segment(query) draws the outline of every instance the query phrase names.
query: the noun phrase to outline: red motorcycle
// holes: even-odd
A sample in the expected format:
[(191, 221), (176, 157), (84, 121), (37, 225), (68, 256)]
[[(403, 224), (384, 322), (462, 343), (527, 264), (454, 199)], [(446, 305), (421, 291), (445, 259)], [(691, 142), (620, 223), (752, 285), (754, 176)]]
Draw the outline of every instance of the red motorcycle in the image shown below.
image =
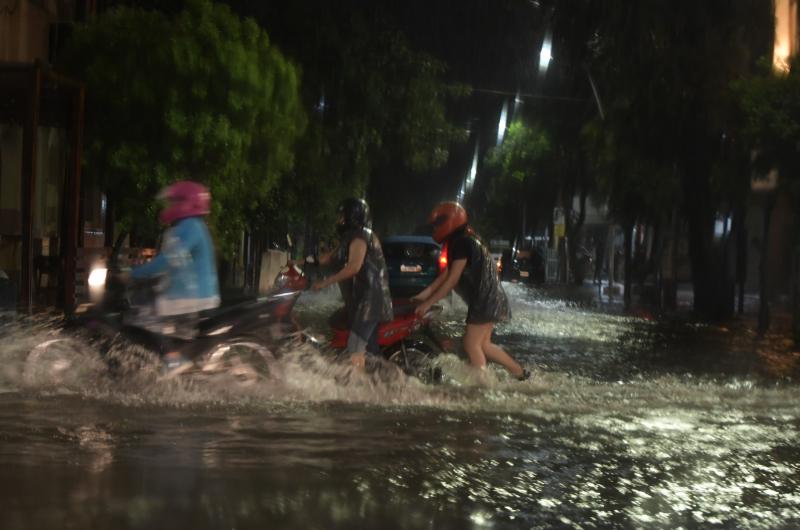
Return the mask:
[[(410, 299), (394, 299), (393, 304), (394, 319), (380, 324), (378, 330), (378, 345), (383, 358), (399, 366), (406, 374), (415, 376), (425, 381), (436, 382), (441, 379), (441, 371), (439, 367), (433, 367), (431, 360), (445, 349), (431, 329), (432, 320), (442, 312), (442, 306), (434, 305), (422, 316), (415, 314), (415, 305)], [(344, 307), (334, 313), (329, 320), (333, 334), (326, 347), (336, 350), (343, 350), (346, 346), (349, 336), (349, 328)], [(296, 265), (291, 265), (280, 275), (276, 286), (291, 292), (297, 289), (305, 289), (308, 285), (308, 279)], [(326, 346), (310, 336), (306, 338), (319, 346)]]
[[(394, 317), (392, 321), (381, 323), (378, 328), (378, 345), (383, 358), (400, 366), (407, 374), (417, 376), (423, 379), (432, 378), (437, 381), (442, 375), (435, 369), (431, 371), (431, 359), (444, 349), (431, 329), (432, 320), (442, 311), (441, 306), (434, 306), (422, 317), (415, 313), (415, 304), (407, 299), (393, 300)], [(333, 335), (328, 346), (338, 350), (345, 349), (349, 336), (349, 331), (343, 307), (330, 318)]]

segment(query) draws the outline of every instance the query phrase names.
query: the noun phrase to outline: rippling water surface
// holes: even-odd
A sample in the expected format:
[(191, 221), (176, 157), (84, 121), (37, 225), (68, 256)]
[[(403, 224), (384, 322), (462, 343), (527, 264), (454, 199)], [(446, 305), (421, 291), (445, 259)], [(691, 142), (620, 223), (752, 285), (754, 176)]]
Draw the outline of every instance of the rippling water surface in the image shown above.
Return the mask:
[[(798, 355), (778, 338), (758, 340), (742, 325), (727, 327), (658, 321), (624, 316), (511, 285), (515, 319), (498, 329), (497, 341), (535, 371), (532, 381), (511, 381), (502, 370), (492, 370), (487, 381), (478, 381), (454, 352), (440, 358), (446, 381), (433, 387), (411, 380), (383, 380), (347, 371), (305, 346), (284, 353), (274, 368), (278, 378), (243, 387), (225, 376), (209, 381), (158, 381), (155, 369), (145, 369), (120, 380), (106, 377), (89, 344), (69, 345), (85, 359), (66, 376), (54, 382), (40, 365), (53, 359), (31, 360), (27, 355), (35, 345), (59, 336), (49, 323), (5, 325), (0, 336), (0, 528), (510, 528), (677, 528), (709, 527), (788, 528), (800, 526), (800, 388), (792, 381), (800, 375)], [(305, 295), (298, 310), (300, 320), (322, 336), (326, 316), (337, 304), (334, 294)], [(457, 303), (447, 308), (438, 326), (441, 335), (459, 337), (465, 309)]]

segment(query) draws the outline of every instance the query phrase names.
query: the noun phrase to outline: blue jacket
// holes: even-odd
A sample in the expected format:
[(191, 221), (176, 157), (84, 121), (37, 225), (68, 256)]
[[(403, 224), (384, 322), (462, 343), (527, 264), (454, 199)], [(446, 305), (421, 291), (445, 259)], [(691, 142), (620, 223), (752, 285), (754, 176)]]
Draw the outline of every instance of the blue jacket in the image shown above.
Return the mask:
[(189, 217), (181, 220), (165, 231), (161, 247), (157, 256), (147, 263), (132, 269), (131, 278), (142, 279), (162, 277), (158, 288), (159, 294), (156, 298), (156, 313), (165, 316), (190, 313), (218, 307), (220, 303), (219, 289), (214, 250), (210, 234), (204, 221), (198, 217)]

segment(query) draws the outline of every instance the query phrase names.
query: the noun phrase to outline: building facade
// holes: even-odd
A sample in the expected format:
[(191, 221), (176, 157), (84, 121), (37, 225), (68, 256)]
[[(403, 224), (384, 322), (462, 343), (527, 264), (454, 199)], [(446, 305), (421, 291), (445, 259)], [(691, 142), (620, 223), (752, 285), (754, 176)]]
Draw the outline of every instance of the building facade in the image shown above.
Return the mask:
[(0, 272), (0, 281), (4, 282), (2, 307), (16, 306), (25, 312), (53, 307), (71, 308), (74, 298), (75, 257), (80, 237), (80, 176), (83, 122), (84, 90), (82, 84), (57, 73), (51, 66), (71, 22), (84, 18), (92, 7), (90, 2), (68, 1), (0, 0)]

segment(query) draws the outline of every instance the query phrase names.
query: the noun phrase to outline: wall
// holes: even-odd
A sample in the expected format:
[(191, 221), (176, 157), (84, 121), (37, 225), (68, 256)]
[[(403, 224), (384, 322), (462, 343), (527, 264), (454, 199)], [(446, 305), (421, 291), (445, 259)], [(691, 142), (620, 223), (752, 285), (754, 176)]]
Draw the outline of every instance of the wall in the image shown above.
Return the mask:
[(775, 0), (776, 29), (773, 56), (773, 65), (777, 70), (788, 71), (790, 57), (794, 55), (798, 52), (798, 0)]
[(53, 0), (47, 1), (17, 0), (0, 0), (0, 62), (22, 62), (31, 63), (38, 59), (46, 61), (48, 57), (50, 24), (57, 20), (59, 2)]

